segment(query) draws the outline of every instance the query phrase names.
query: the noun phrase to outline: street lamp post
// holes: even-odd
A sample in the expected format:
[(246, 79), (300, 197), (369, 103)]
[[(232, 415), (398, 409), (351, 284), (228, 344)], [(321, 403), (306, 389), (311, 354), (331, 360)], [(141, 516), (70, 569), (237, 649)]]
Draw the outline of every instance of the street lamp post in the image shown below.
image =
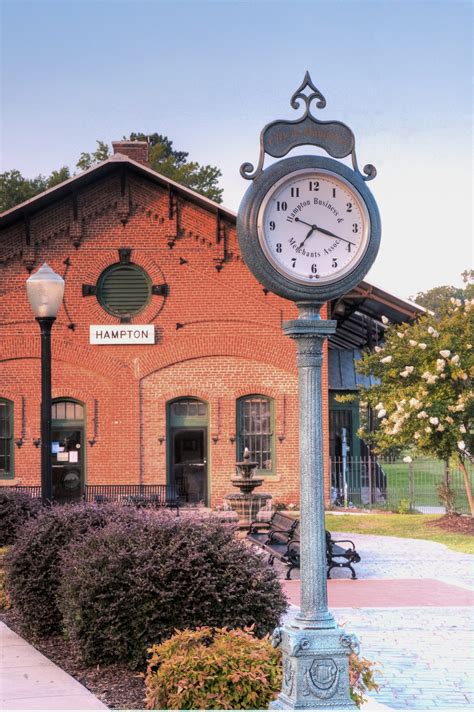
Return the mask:
[(52, 501), (51, 452), (51, 329), (62, 302), (64, 291), (64, 280), (50, 268), (48, 264), (44, 263), (41, 268), (26, 281), (28, 299), (40, 327), (41, 335), (41, 484), (42, 500), (45, 504)]

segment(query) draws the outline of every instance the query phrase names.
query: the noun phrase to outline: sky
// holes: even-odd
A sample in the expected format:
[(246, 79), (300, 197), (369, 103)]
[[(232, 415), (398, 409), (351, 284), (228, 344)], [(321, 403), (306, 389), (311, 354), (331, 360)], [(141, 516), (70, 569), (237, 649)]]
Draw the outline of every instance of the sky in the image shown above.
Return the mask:
[[(404, 298), (442, 284), (462, 285), (461, 273), (472, 266), (472, 3), (464, 0), (173, 0), (1, 0), (1, 171), (17, 169), (26, 177), (45, 175), (66, 164), (73, 170), (82, 151), (94, 151), (96, 139), (110, 143), (134, 132), (167, 134), (177, 149), (189, 151), (189, 159), (221, 168), (224, 206), (237, 212), (248, 183), (240, 177), (239, 168), (244, 161), (258, 162), (260, 129), (271, 120), (299, 118), (300, 113), (291, 109), (288, 101), (307, 71), (328, 102), (318, 119), (344, 121), (354, 131), (359, 166), (374, 163), (379, 175), (367, 184), (378, 203), (382, 222), (382, 240), (379, 254), (366, 280)], [(307, 152), (303, 147), (288, 155)]]

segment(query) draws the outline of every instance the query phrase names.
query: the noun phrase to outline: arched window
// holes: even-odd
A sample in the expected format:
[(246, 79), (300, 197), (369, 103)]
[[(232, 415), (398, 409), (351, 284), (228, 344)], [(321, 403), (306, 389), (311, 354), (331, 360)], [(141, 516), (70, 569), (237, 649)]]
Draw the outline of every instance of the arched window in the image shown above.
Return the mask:
[(274, 457), (274, 409), (273, 400), (267, 397), (259, 395), (250, 395), (240, 398), (237, 402), (237, 454), (238, 460), (242, 460), (244, 449), (248, 448), (251, 454), (251, 459), (258, 463), (257, 470), (267, 474), (272, 474), (275, 468)]
[(13, 459), (13, 403), (5, 399), (0, 399), (0, 478), (5, 479), (14, 477)]

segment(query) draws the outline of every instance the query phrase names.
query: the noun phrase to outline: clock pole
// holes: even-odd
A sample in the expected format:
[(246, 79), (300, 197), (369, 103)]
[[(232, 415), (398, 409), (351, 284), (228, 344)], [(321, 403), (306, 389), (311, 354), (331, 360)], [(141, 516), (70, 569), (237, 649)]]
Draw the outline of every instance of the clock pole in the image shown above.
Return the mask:
[(358, 649), (357, 639), (340, 628), (328, 608), (326, 572), (327, 568), (324, 510), (324, 489), (321, 369), (323, 360), (323, 347), (325, 339), (336, 331), (336, 321), (320, 319), (320, 304), (299, 303), (299, 318), (284, 323), (283, 331), (296, 342), (299, 386), (301, 535), (300, 545), (301, 559), (301, 608), (295, 619), (273, 633), (273, 642), (281, 648), (283, 655), (283, 682), (281, 692), (276, 700), (270, 704), (270, 709), (351, 709), (356, 707), (349, 694), (349, 655)]
[[(320, 319), (320, 306), (348, 293), (363, 280), (378, 252), (381, 228), (377, 205), (365, 183), (377, 175), (374, 165), (365, 164), (362, 174), (358, 169), (355, 148), (355, 138), (348, 126), (338, 121), (321, 122), (312, 114), (311, 104), (323, 109), (327, 102), (306, 73), (303, 83), (292, 96), (291, 105), (296, 110), (302, 103), (306, 106), (303, 116), (295, 121), (279, 120), (266, 125), (261, 133), (259, 162), (256, 168), (250, 163), (241, 164), (241, 176), (252, 182), (241, 203), (237, 219), (238, 238), (244, 261), (260, 283), (277, 295), (295, 302), (299, 311), (298, 318), (284, 323), (283, 332), (296, 343), (299, 386), (300, 481), (301, 508), (300, 537), (301, 606), (296, 617), (274, 631), (272, 641), (283, 653), (283, 679), (281, 693), (270, 705), (270, 709), (315, 709), (338, 710), (356, 708), (349, 689), (349, 660), (351, 653), (359, 651), (357, 638), (340, 628), (328, 608), (324, 486), (321, 372), (325, 339), (336, 332), (336, 321)], [(338, 260), (323, 261), (326, 249), (302, 251), (303, 244), (314, 232), (334, 239), (332, 257), (340, 257), (337, 249), (341, 241), (348, 246), (348, 260), (338, 266)], [(265, 154), (279, 159), (297, 146), (308, 145), (321, 147), (331, 157), (307, 155), (285, 158), (263, 169)], [(299, 222), (311, 228), (302, 242), (285, 228)], [(309, 192), (316, 186), (319, 197), (303, 195), (301, 176), (306, 176)], [(328, 175), (335, 178), (330, 193), (321, 198)], [(341, 188), (355, 201), (343, 199), (342, 208), (335, 194)], [(335, 159), (351, 156), (352, 169)], [(358, 243), (346, 226), (361, 237), (360, 248), (351, 250)], [(336, 223), (327, 222), (328, 214), (320, 211), (328, 211), (338, 219)], [(352, 209), (356, 203), (359, 207), (359, 220)], [(291, 252), (297, 239), (301, 242), (295, 253)], [(349, 211), (354, 219), (342, 223)]]

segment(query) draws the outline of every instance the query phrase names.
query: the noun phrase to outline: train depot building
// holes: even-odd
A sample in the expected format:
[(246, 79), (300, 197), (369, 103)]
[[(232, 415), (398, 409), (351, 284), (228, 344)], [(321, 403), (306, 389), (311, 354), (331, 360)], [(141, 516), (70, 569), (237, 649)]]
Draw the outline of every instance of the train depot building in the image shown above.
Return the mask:
[[(187, 503), (217, 507), (230, 491), (236, 463), (248, 446), (274, 502), (299, 502), (298, 398), (295, 346), (281, 331), (282, 322), (297, 317), (295, 305), (266, 291), (246, 268), (239, 251), (234, 213), (148, 168), (146, 142), (115, 142), (113, 157), (0, 215), (0, 485), (40, 485), (40, 333), (26, 295), (26, 278), (46, 261), (65, 281), (64, 301), (52, 331), (52, 439), (54, 495), (59, 499), (79, 498), (86, 484), (177, 484)], [(363, 382), (354, 370), (354, 362), (363, 348), (375, 346), (383, 337), (382, 314), (395, 323), (414, 319), (423, 309), (364, 282), (349, 294), (325, 307), (322, 317), (338, 319), (338, 330), (326, 346), (323, 368), (323, 424), (325, 436), (325, 476), (328, 502), (331, 489), (331, 458), (340, 457), (343, 427), (352, 455), (364, 455), (364, 445), (357, 437), (359, 402), (339, 403), (335, 394), (357, 391)]]

